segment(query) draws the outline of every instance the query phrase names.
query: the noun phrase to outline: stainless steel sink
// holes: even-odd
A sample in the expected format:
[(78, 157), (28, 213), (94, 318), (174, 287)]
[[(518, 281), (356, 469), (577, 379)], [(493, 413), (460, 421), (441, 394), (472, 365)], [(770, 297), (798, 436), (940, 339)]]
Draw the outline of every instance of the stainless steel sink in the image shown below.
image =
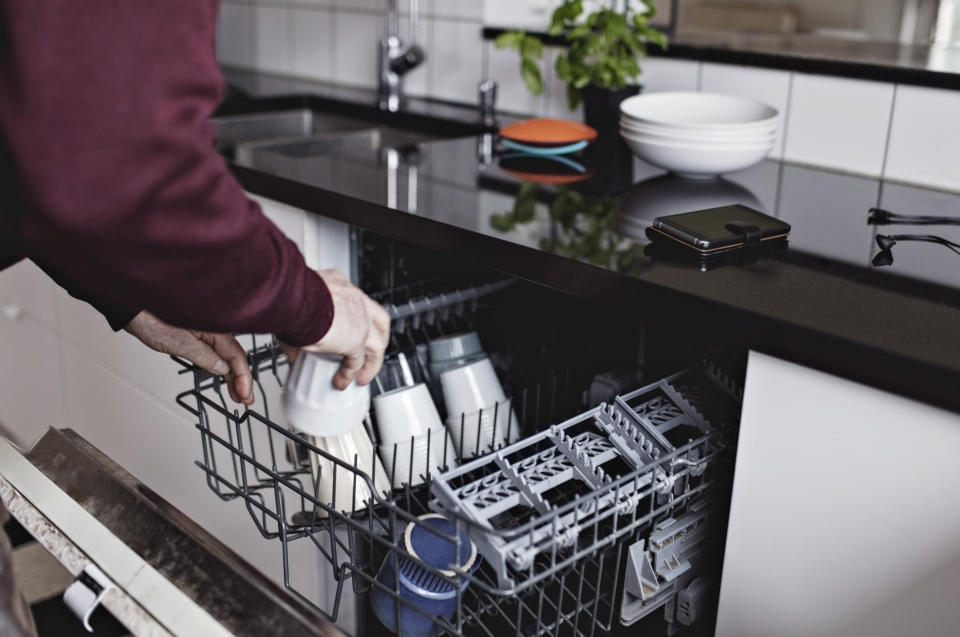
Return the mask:
[(268, 153), (295, 158), (308, 158), (326, 156), (334, 156), (346, 159), (363, 159), (372, 157), (379, 151), (390, 149), (410, 149), (420, 142), (426, 141), (432, 137), (421, 134), (383, 127), (346, 131), (330, 132), (295, 138), (276, 139), (250, 142), (240, 144), (236, 147), (235, 161), (242, 165), (255, 166), (257, 157), (261, 157)]
[[(435, 135), (411, 132), (374, 123), (368, 120), (303, 108), (290, 110), (255, 113), (217, 117), (211, 120), (216, 127), (216, 146), (221, 153), (232, 154), (241, 147), (253, 143), (285, 141), (290, 142), (318, 137), (324, 138), (333, 133), (348, 133), (363, 131), (372, 140), (399, 146), (436, 139)], [(371, 131), (380, 131), (379, 139)], [(353, 138), (349, 136), (347, 143), (354, 143)]]

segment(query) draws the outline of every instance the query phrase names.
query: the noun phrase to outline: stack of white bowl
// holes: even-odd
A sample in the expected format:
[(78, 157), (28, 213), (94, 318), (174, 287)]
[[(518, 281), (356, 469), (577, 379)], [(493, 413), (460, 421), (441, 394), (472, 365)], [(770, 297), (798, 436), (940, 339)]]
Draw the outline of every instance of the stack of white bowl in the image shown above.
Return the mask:
[(620, 131), (623, 138), (634, 153), (643, 160), (681, 176), (696, 179), (707, 179), (746, 168), (763, 160), (774, 147), (778, 136), (779, 114), (776, 109), (756, 100), (737, 96), (696, 92), (660, 92), (631, 97), (621, 103)]

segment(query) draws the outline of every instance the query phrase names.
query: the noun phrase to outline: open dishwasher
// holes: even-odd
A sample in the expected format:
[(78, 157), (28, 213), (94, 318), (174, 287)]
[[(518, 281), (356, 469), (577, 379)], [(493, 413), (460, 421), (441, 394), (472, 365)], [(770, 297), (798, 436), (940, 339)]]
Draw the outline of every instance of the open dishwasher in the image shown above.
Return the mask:
[[(272, 337), (250, 336), (246, 340), (257, 392), (257, 404), (247, 410), (231, 403), (221, 380), (184, 363), (194, 386), (176, 399), (193, 417), (201, 439), (203, 480), (219, 498), (245, 508), (262, 537), (275, 541), (286, 588), (321, 615), (355, 634), (498, 635), (711, 634), (716, 608), (742, 388), (738, 353), (710, 350), (669, 331), (652, 334), (635, 317), (542, 288), (354, 231), (355, 278), (393, 317), (391, 343), (383, 370), (371, 386), (374, 396), (424, 382), (442, 413), (443, 399), (426, 355), (430, 341), (453, 334), (477, 333), (505, 389), (505, 398), (477, 414), (445, 414), (445, 433), (426, 442), (426, 464), (415, 462), (413, 444), (384, 444), (374, 411), (362, 423), (373, 459), (354, 451), (345, 458), (317, 439), (294, 432), (284, 420), (281, 400), (289, 366)], [(440, 564), (410, 549), (417, 534), (448, 546), (453, 557)], [(479, 433), (490, 421), (506, 431), (483, 440)], [(315, 578), (327, 581), (318, 594)]]

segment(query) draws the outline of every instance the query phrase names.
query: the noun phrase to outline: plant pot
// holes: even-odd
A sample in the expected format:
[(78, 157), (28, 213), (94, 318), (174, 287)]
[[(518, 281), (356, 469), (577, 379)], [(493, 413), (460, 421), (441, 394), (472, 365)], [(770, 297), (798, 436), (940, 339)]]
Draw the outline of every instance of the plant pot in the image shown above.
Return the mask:
[(598, 131), (598, 139), (586, 149), (586, 157), (588, 165), (596, 174), (594, 186), (600, 191), (609, 194), (617, 194), (627, 189), (633, 183), (632, 162), (632, 153), (620, 136), (619, 127), (619, 107), (622, 100), (637, 94), (642, 90), (640, 86), (625, 87), (620, 89), (606, 89), (590, 85), (582, 89), (585, 123)]
[(619, 105), (625, 99), (640, 93), (642, 86), (630, 86), (618, 89), (610, 89), (589, 85), (582, 90), (584, 113), (584, 122), (597, 130), (601, 139), (619, 138)]

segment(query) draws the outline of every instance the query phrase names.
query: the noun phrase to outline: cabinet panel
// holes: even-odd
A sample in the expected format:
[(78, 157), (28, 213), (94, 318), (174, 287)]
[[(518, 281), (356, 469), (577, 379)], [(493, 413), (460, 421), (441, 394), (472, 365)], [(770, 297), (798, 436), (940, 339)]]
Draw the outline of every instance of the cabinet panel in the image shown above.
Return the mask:
[(751, 353), (748, 365), (716, 635), (744, 637), (765, 635), (798, 636), (859, 635), (882, 636), (955, 634), (960, 620), (960, 608), (950, 593), (960, 588), (960, 481), (960, 415), (952, 413), (767, 356)]
[(276, 201), (255, 195), (251, 193), (246, 193), (249, 198), (259, 204), (265, 216), (269, 219), (289, 238), (302, 250), (304, 243), (304, 225), (305, 211)]
[[(265, 540), (258, 533), (245, 508), (238, 502), (223, 502), (206, 487), (203, 472), (193, 463), (202, 456), (200, 437), (187, 413), (174, 406), (172, 401), (160, 402), (71, 346), (65, 345), (62, 350), (64, 373), (64, 402), (70, 406), (67, 424), (104, 453), (271, 578), (282, 583), (282, 561), (279, 542)], [(290, 559), (302, 564), (315, 555), (308, 543), (295, 547)]]
[(104, 318), (89, 305), (72, 298), (65, 294), (57, 295), (56, 304), (61, 337), (65, 342), (82, 351), (90, 358), (109, 368), (113, 373), (135, 385), (167, 406), (173, 405), (174, 397), (191, 386), (191, 381), (186, 376), (177, 374), (180, 367), (167, 356), (151, 350), (125, 331), (113, 332)]
[(56, 285), (43, 271), (29, 260), (24, 260), (0, 272), (0, 303), (17, 308), (28, 313), (49, 329), (56, 329), (55, 305)]
[(0, 314), (0, 412), (0, 421), (17, 444), (23, 447), (29, 446), (48, 426), (64, 426), (64, 415), (58, 342), (54, 334), (27, 315), (14, 319)]

